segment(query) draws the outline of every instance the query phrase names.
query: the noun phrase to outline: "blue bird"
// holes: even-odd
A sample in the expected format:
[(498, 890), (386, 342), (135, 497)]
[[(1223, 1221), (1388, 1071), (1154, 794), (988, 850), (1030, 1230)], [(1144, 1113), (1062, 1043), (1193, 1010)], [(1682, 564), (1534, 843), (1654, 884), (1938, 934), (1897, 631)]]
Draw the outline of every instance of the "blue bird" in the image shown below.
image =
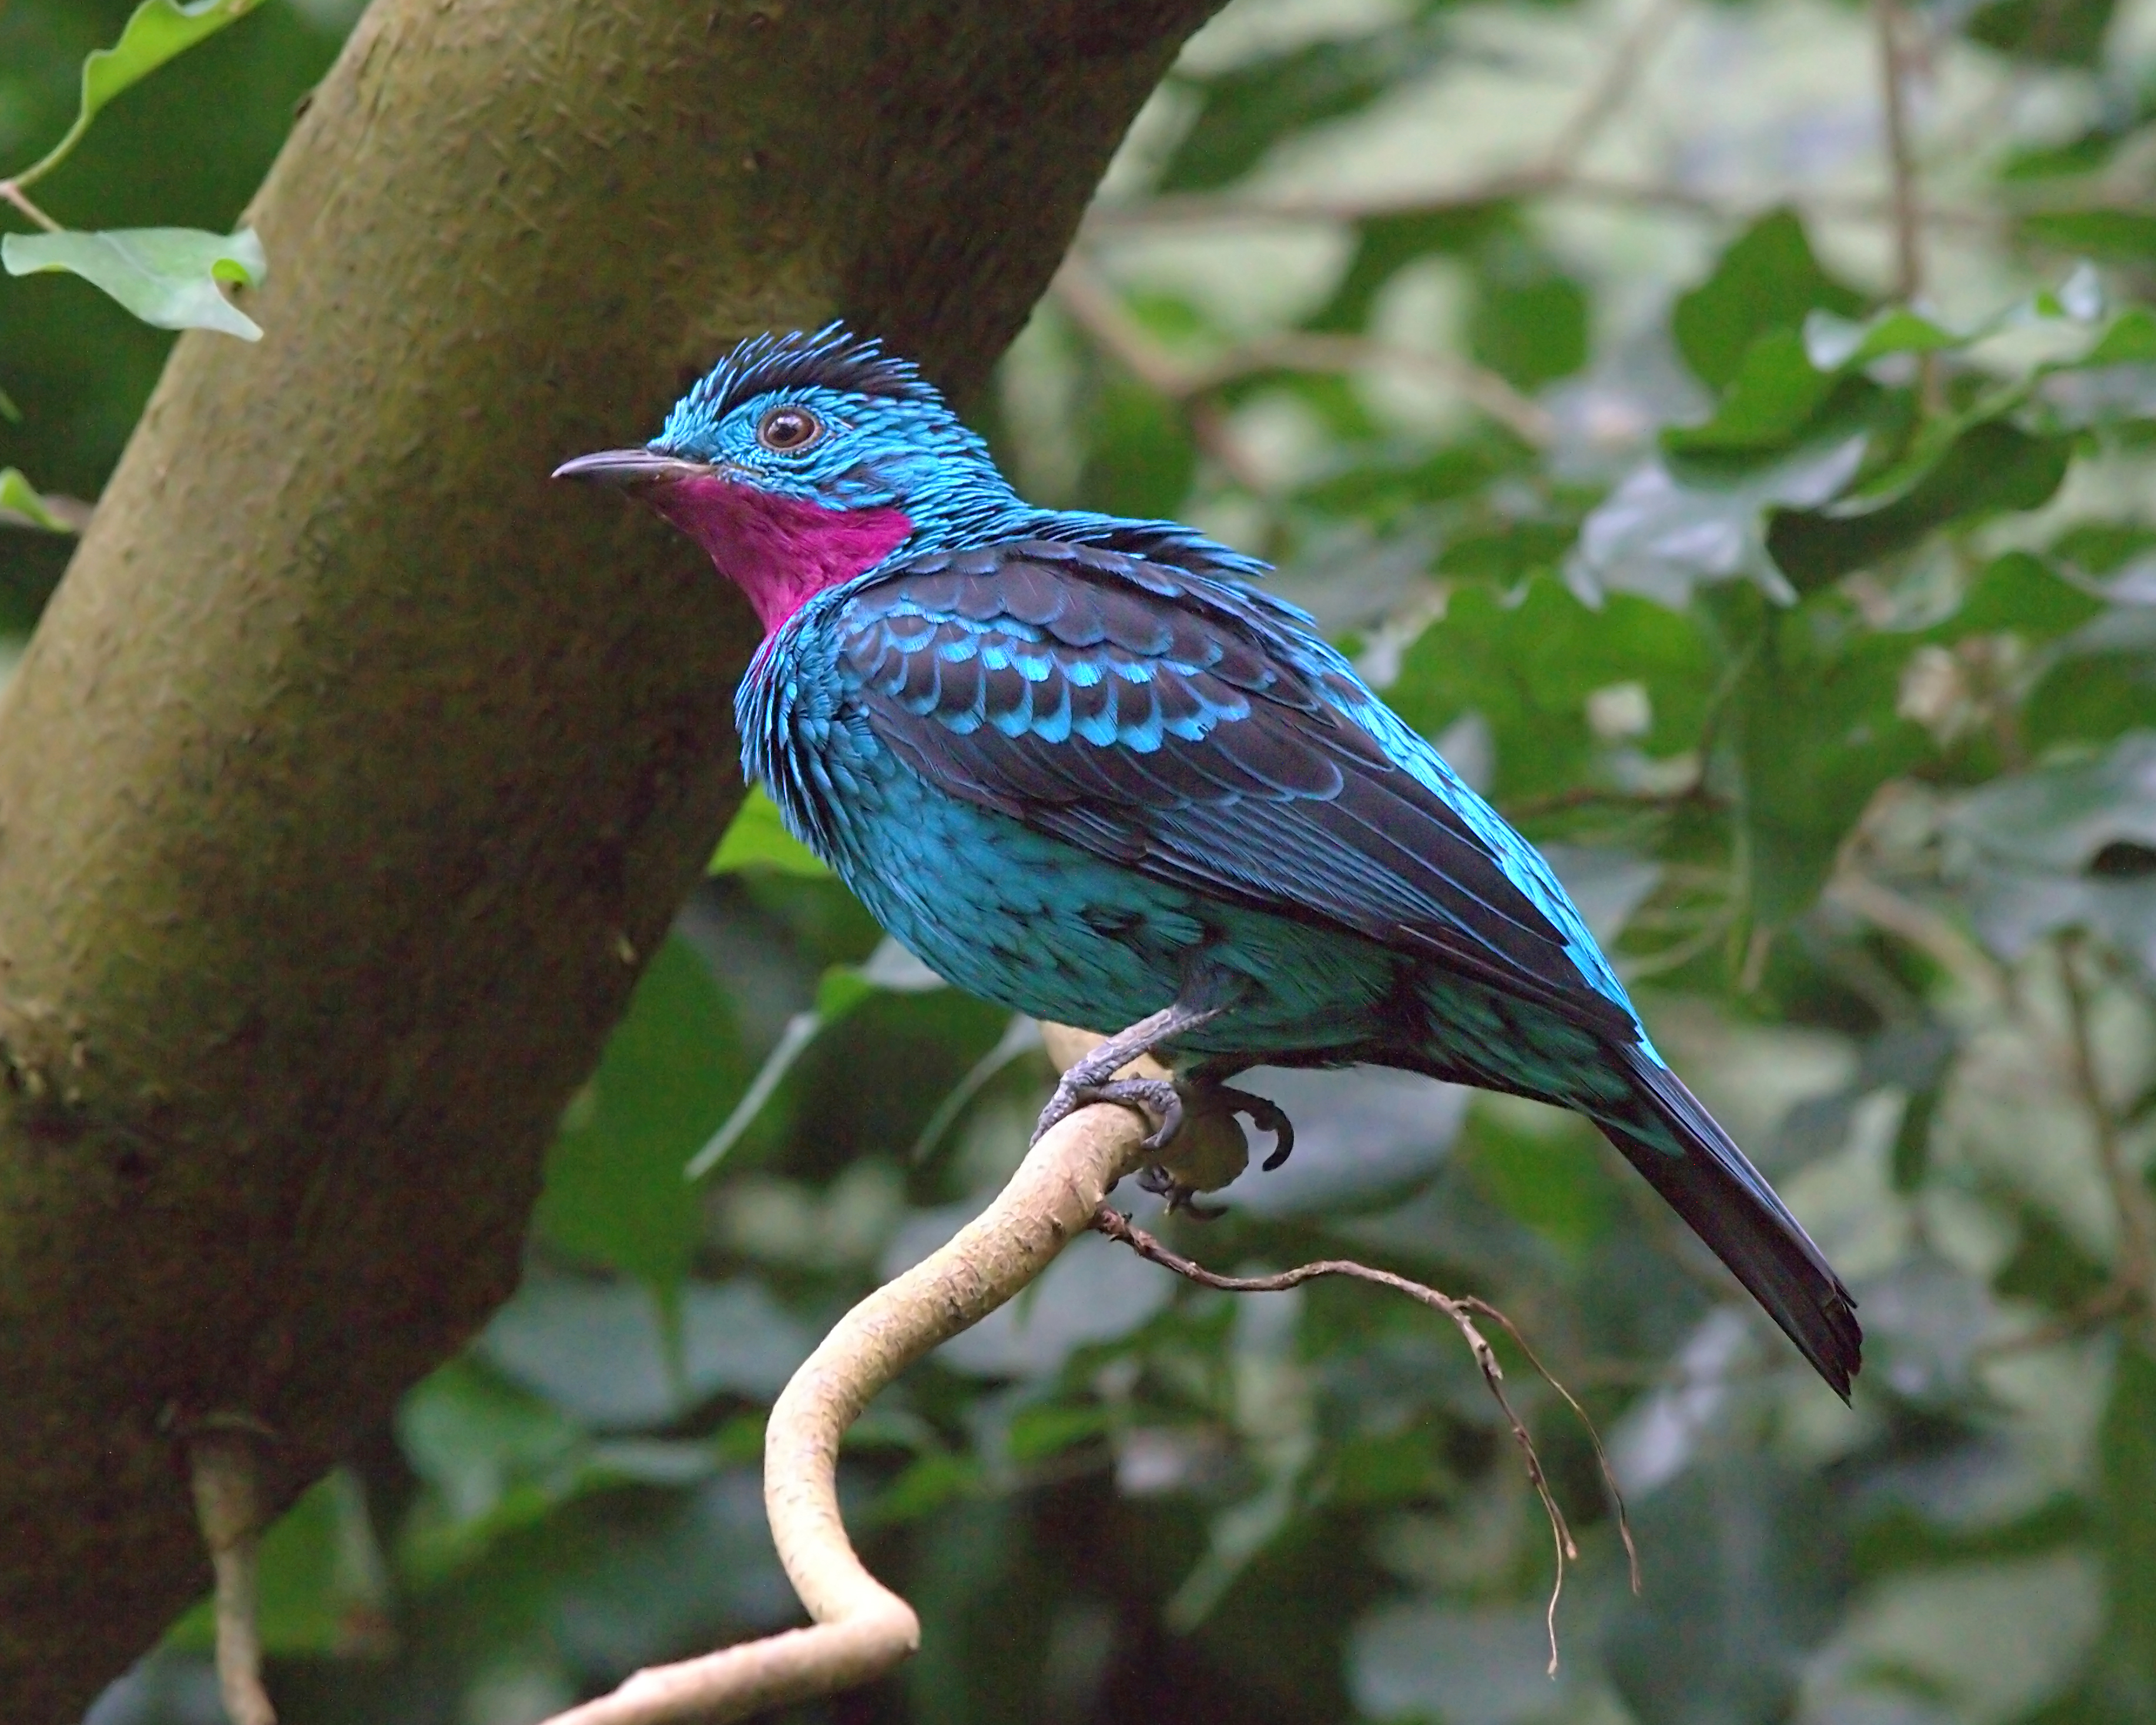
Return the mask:
[[(623, 484), (701, 546), (756, 607), (767, 633), (736, 697), (745, 773), (762, 780), (787, 822), (900, 942), (959, 988), (1047, 1020), (1130, 1026), (1066, 1074), (1041, 1124), (1099, 1097), (1147, 1101), (1173, 1132), (1184, 1100), (1242, 1111), (1289, 1142), (1276, 1109), (1224, 1084), (1249, 1065), (1379, 1064), (1567, 1106), (1592, 1120), (1729, 1267), (1831, 1386), (1846, 1398), (1861, 1352), (1851, 1294), (1761, 1175), (1657, 1054), (1617, 977), (1543, 859), (1371, 691), (1303, 611), (1252, 584), (1266, 567), (1182, 525), (1029, 506), (917, 368), (836, 326), (743, 341), (680, 401), (649, 445), (582, 456), (557, 475)], [(1179, 1075), (1172, 1091), (1112, 1081), (1121, 1065), (1160, 1049)]]

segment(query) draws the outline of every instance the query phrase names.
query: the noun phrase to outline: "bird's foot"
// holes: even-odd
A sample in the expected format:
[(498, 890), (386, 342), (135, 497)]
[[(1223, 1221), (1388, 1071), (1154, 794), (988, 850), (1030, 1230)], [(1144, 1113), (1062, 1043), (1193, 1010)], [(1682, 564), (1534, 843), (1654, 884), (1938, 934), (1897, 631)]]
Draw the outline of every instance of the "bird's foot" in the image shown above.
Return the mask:
[(1178, 1179), (1167, 1167), (1156, 1163), (1140, 1169), (1136, 1180), (1142, 1190), (1163, 1198), (1170, 1214), (1183, 1214), (1198, 1221), (1212, 1221), (1227, 1214), (1226, 1205), (1210, 1206), (1199, 1203), (1199, 1189)]
[(1034, 1143), (1062, 1120), (1081, 1107), (1101, 1101), (1132, 1106), (1160, 1122), (1144, 1141), (1144, 1148), (1157, 1153), (1181, 1131), (1185, 1114), (1184, 1098), (1177, 1083), (1167, 1079), (1133, 1078), (1088, 1081), (1081, 1077), (1074, 1081), (1078, 1067), (1064, 1075), (1039, 1118), (1033, 1137)]
[(1291, 1120), (1276, 1101), (1255, 1093), (1225, 1085), (1211, 1086), (1208, 1098), (1210, 1106), (1225, 1113), (1246, 1117), (1255, 1128), (1274, 1137), (1275, 1147), (1260, 1166), (1263, 1172), (1274, 1172), (1286, 1163), (1294, 1148), (1295, 1135)]

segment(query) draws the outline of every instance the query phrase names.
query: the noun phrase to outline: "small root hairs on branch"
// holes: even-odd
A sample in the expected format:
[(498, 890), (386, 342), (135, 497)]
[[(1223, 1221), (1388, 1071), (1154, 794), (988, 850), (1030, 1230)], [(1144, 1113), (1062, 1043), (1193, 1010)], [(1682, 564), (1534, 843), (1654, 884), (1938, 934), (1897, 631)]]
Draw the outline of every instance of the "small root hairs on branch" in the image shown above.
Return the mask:
[(1553, 1678), (1559, 1669), (1556, 1618), (1568, 1561), (1577, 1561), (1579, 1553), (1567, 1519), (1554, 1497), (1531, 1435), (1506, 1394), (1501, 1363), (1474, 1320), (1477, 1314), (1502, 1326), (1536, 1370), (1573, 1410), (1587, 1432), (1612, 1502), (1627, 1558), (1630, 1587), (1635, 1595), (1641, 1589), (1639, 1560), (1624, 1500), (1599, 1434), (1582, 1405), (1540, 1359), (1506, 1313), (1477, 1296), (1455, 1297), (1405, 1277), (1351, 1260), (1318, 1260), (1272, 1276), (1230, 1276), (1214, 1272), (1171, 1250), (1119, 1212), (1104, 1204), (1096, 1213), (1091, 1224), (1096, 1231), (1129, 1247), (1139, 1255), (1201, 1286), (1235, 1293), (1284, 1291), (1321, 1277), (1337, 1276), (1390, 1287), (1448, 1317), (1468, 1343), (1486, 1386), (1505, 1416), (1529, 1480), (1548, 1518), (1555, 1550), (1555, 1578), (1544, 1615), (1550, 1652), (1548, 1672)]

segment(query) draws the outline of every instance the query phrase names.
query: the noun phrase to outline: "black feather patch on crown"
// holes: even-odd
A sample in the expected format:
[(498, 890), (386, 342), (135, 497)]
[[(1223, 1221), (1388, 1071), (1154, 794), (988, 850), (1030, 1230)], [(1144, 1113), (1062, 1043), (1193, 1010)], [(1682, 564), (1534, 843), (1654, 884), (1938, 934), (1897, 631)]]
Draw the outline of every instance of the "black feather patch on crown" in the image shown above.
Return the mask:
[(933, 403), (941, 399), (934, 388), (921, 378), (914, 362), (886, 354), (876, 337), (857, 337), (835, 321), (813, 333), (760, 334), (743, 340), (692, 389), (683, 405), (717, 419), (752, 398), (776, 390), (814, 387), (900, 400)]

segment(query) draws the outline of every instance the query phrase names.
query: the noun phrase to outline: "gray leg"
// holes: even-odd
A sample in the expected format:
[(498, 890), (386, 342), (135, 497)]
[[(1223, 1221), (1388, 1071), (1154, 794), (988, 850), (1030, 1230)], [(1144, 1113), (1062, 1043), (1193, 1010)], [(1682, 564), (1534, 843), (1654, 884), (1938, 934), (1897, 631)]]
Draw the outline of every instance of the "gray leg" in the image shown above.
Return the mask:
[(1183, 1110), (1183, 1097), (1172, 1081), (1153, 1079), (1115, 1080), (1113, 1075), (1122, 1067), (1181, 1034), (1208, 1023), (1228, 1009), (1229, 1002), (1202, 994), (1195, 1004), (1187, 996), (1112, 1036), (1070, 1066), (1060, 1078), (1055, 1094), (1041, 1114), (1034, 1135), (1034, 1142), (1077, 1108), (1096, 1101), (1116, 1101), (1146, 1108), (1160, 1114), (1163, 1125), (1146, 1140), (1147, 1148), (1158, 1151), (1180, 1127)]

